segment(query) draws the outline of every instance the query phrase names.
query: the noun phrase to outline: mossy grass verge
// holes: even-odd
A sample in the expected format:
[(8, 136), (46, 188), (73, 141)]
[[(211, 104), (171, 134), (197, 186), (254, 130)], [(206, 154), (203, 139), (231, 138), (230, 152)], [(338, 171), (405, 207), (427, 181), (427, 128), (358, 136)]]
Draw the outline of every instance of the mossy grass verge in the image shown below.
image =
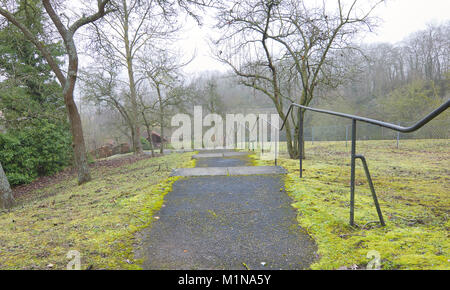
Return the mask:
[(8, 212), (0, 212), (0, 269), (65, 269), (69, 260), (66, 256), (69, 250), (76, 250), (81, 254), (81, 269), (139, 269), (139, 261), (135, 260), (133, 252), (134, 233), (150, 225), (154, 219), (153, 213), (160, 209), (164, 196), (171, 190), (171, 186), (178, 178), (169, 176), (172, 168), (195, 166), (195, 161), (191, 159), (192, 153), (173, 154), (147, 159), (113, 168), (109, 167), (92, 170), (93, 178), (91, 182), (78, 186), (75, 178), (71, 178), (34, 192), (36, 196), (48, 196), (24, 203)]
[[(381, 207), (387, 226), (382, 228), (376, 223), (371, 223), (378, 219), (366, 178), (361, 163), (357, 159), (355, 206), (355, 217), (356, 227), (349, 227), (350, 155), (350, 143), (347, 148), (344, 142), (307, 142), (305, 151), (307, 158), (304, 162), (304, 178), (299, 178), (299, 161), (290, 159), (285, 155), (280, 158), (280, 165), (289, 170), (285, 180), (286, 191), (293, 197), (292, 206), (298, 210), (298, 223), (308, 231), (318, 244), (319, 260), (312, 265), (312, 269), (365, 268), (373, 258), (367, 256), (369, 251), (377, 251), (380, 255), (381, 269), (450, 269), (449, 215), (450, 205), (450, 179), (449, 175), (450, 161), (449, 140), (403, 140), (397, 150), (393, 141), (357, 141), (357, 153), (366, 156)], [(255, 165), (272, 165), (273, 161), (259, 160), (258, 154), (253, 154)]]

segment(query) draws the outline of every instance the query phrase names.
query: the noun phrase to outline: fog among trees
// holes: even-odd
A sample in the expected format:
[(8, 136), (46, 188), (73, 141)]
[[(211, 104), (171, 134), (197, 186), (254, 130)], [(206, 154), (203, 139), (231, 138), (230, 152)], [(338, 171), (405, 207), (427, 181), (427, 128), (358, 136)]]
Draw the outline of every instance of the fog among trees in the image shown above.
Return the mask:
[[(11, 184), (15, 185), (29, 182), (38, 176), (52, 174), (69, 165), (78, 167), (79, 184), (90, 180), (88, 161), (91, 152), (107, 143), (128, 143), (135, 154), (141, 155), (146, 136), (158, 134), (169, 139), (171, 133), (170, 120), (175, 113), (192, 114), (194, 105), (202, 105), (205, 113), (216, 113), (223, 116), (227, 113), (268, 112), (277, 113), (282, 120), (291, 102), (394, 122), (403, 122), (404, 126), (417, 120), (447, 99), (449, 95), (450, 71), (450, 22), (429, 25), (394, 44), (386, 43), (358, 44), (353, 41), (376, 27), (377, 21), (371, 14), (381, 2), (344, 1), (309, 4), (297, 1), (192, 1), (188, 0), (156, 1), (123, 0), (117, 1), (80, 1), (81, 8), (74, 9), (61, 1), (22, 1), (3, 1), (0, 5), (0, 126), (3, 132), (0, 136), (3, 168)], [(227, 72), (208, 71), (192, 76), (185, 73), (183, 68), (197, 56), (186, 55), (180, 47), (176, 47), (183, 18), (188, 17), (202, 26), (205, 13), (215, 16), (211, 29), (219, 35), (210, 39), (210, 54), (229, 68)], [(281, 134), (291, 158), (298, 158), (298, 116), (294, 114)], [(426, 138), (448, 138), (449, 116), (443, 115), (415, 137)], [(305, 114), (306, 126), (345, 126), (345, 121)], [(33, 138), (37, 140), (22, 148), (23, 152), (34, 163), (19, 161), (13, 147)], [(91, 62), (88, 69), (78, 70), (80, 48)], [(52, 147), (37, 135), (40, 129), (51, 133)], [(40, 152), (50, 152), (47, 160)], [(147, 149), (156, 152), (151, 143)], [(23, 168), (34, 168), (25, 174)], [(75, 105), (74, 92), (79, 98)]]
[[(429, 25), (425, 30), (416, 32), (395, 44), (383, 43), (375, 43), (354, 47), (353, 51), (346, 51), (345, 55), (336, 57), (340, 67), (345, 67), (344, 75), (340, 75), (341, 79), (332, 86), (328, 83), (319, 84), (314, 92), (315, 98), (311, 99), (309, 105), (316, 107), (354, 114), (396, 123), (401, 122), (405, 125), (411, 124), (442, 103), (448, 98), (450, 77), (449, 69), (450, 23), (444, 23), (439, 25)], [(205, 113), (217, 113), (223, 116), (227, 113), (252, 112), (258, 109), (267, 112), (277, 112), (272, 100), (263, 89), (258, 89), (256, 82), (254, 87), (252, 78), (238, 75), (233, 71), (227, 73), (213, 72), (206, 72), (192, 79), (180, 72), (176, 90), (183, 95), (182, 101), (175, 104), (169, 104), (170, 110), (165, 114), (164, 121), (166, 125), (170, 123), (170, 117), (177, 112), (187, 112), (192, 114), (194, 105), (202, 105)], [(291, 102), (298, 102), (301, 92), (298, 74), (293, 64), (284, 58), (276, 63), (280, 73), (279, 79), (282, 108), (282, 112), (286, 112), (287, 108)], [(432, 138), (442, 138), (448, 136), (449, 119), (444, 115), (422, 130), (419, 137)], [(346, 121), (321, 115), (306, 114), (306, 127), (315, 126), (346, 126)], [(110, 128), (119, 128), (123, 122), (108, 111), (98, 107), (96, 113), (87, 114), (85, 118), (99, 118), (99, 120), (110, 120)], [(154, 111), (148, 111), (152, 124), (152, 128), (160, 132), (160, 121)], [(86, 124), (87, 132), (98, 130), (103, 123), (94, 122), (98, 127)], [(147, 95), (157, 95), (157, 91), (149, 86), (145, 88)], [(105, 136), (96, 135), (98, 139), (94, 144), (100, 144)], [(115, 129), (124, 141), (129, 134), (119, 134), (120, 130)], [(264, 87), (270, 92), (272, 88), (269, 84)], [(171, 128), (167, 128), (167, 135), (170, 136)], [(290, 128), (294, 136), (295, 128)]]

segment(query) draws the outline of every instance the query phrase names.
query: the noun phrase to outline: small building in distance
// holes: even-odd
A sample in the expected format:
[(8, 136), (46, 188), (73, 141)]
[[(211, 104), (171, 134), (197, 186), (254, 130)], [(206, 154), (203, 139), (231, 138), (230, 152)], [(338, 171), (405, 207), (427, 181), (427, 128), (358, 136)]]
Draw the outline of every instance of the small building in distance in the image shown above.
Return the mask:
[(151, 138), (149, 137), (147, 132), (144, 132), (143, 136), (147, 141), (152, 142), (154, 148), (160, 148), (162, 142), (167, 143), (168, 141), (168, 139), (167, 138), (163, 136), (163, 137), (158, 133), (154, 131), (152, 131), (151, 134)]

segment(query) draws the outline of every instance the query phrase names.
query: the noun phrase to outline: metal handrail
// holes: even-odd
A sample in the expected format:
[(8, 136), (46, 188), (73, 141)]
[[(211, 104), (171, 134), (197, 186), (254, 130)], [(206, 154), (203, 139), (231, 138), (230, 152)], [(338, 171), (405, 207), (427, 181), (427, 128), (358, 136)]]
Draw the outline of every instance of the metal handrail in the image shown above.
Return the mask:
[(309, 107), (303, 105), (292, 103), (289, 107), (280, 130), (283, 129), (288, 118), (294, 107), (298, 107), (299, 123), (299, 139), (298, 144), (300, 173), (299, 174), (301, 179), (303, 175), (303, 168), (302, 164), (303, 154), (303, 132), (302, 109), (336, 116), (346, 118), (352, 120), (351, 169), (350, 203), (350, 225), (354, 226), (354, 203), (355, 181), (355, 163), (356, 159), (361, 159), (366, 175), (380, 222), (383, 227), (385, 225), (374, 187), (372, 181), (366, 160), (364, 156), (356, 154), (356, 123), (359, 121), (391, 129), (395, 131), (407, 133), (415, 131), (419, 129), (450, 107), (450, 100), (447, 101), (410, 127), (405, 127), (398, 125), (377, 120), (364, 117), (326, 110)]
[(314, 108), (301, 105), (294, 103), (291, 104), (286, 115), (280, 130), (282, 130), (287, 120), (288, 115), (291, 113), (293, 106), (316, 112), (328, 114), (364, 122), (401, 132), (406, 133), (412, 132), (418, 130), (441, 113), (447, 109), (450, 105), (450, 99), (449, 99), (422, 119), (413, 125), (409, 127), (405, 127), (394, 124), (381, 121), (364, 117), (348, 114), (337, 112), (327, 110)]

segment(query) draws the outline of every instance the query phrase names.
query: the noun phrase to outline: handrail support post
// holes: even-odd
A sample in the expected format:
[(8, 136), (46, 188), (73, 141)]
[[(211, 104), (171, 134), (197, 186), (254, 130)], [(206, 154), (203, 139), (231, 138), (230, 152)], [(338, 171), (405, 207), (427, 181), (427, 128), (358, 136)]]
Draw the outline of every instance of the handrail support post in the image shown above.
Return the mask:
[(356, 136), (356, 119), (352, 119), (352, 134), (351, 139), (352, 137), (351, 144), (351, 166), (350, 197), (350, 225), (354, 227), (354, 205), (355, 201), (354, 197), (355, 193), (355, 168)]
[(299, 135), (298, 140), (298, 144), (299, 162), (299, 177), (302, 178), (303, 174), (302, 162), (303, 160), (303, 123), (302, 121), (303, 113), (301, 108), (299, 108), (298, 111), (298, 116), (299, 120), (298, 125), (299, 123), (298, 130), (299, 130), (298, 135)]
[(278, 136), (275, 136), (275, 154), (274, 158), (275, 166), (277, 166), (277, 161), (278, 147), (279, 143), (278, 145), (279, 139), (278, 141)]
[(365, 157), (362, 155), (356, 155), (355, 158), (361, 159), (369, 185), (372, 195), (377, 212), (380, 221), (380, 225), (385, 226), (385, 224), (381, 210), (377, 197), (374, 186), (372, 181), (367, 163)]

